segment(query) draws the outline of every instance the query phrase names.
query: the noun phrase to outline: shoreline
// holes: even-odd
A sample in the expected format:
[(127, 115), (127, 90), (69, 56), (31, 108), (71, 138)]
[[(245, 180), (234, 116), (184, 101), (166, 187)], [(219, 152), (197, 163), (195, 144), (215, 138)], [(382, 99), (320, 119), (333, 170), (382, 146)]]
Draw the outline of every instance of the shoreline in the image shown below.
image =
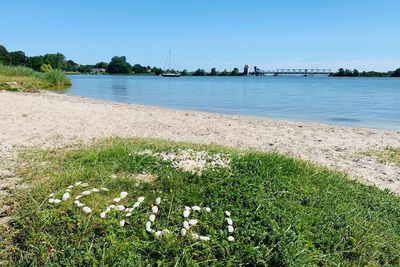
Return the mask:
[[(352, 177), (357, 178), (367, 184), (375, 185), (383, 189), (388, 189), (400, 195), (400, 167), (393, 164), (381, 163), (374, 159), (359, 155), (362, 152), (390, 147), (400, 147), (400, 131), (333, 125), (314, 122), (303, 122), (264, 118), (250, 116), (218, 114), (200, 111), (188, 111), (142, 105), (120, 103), (107, 100), (99, 100), (83, 97), (42, 91), (37, 93), (0, 92), (0, 118), (0, 160), (15, 159), (18, 148), (29, 146), (53, 147), (82, 142), (90, 142), (97, 139), (116, 136), (126, 138), (152, 138), (193, 143), (215, 144), (243, 149), (255, 149), (263, 151), (274, 151), (348, 173)], [(0, 190), (4, 183), (0, 177)]]
[(41, 93), (45, 93), (56, 94), (74, 97), (89, 101), (89, 100), (93, 100), (97, 102), (111, 103), (127, 105), (133, 105), (138, 107), (147, 108), (158, 109), (170, 111), (178, 111), (192, 113), (190, 112), (198, 113), (202, 113), (221, 116), (234, 117), (244, 118), (256, 120), (271, 121), (287, 123), (302, 124), (318, 125), (349, 128), (367, 130), (373, 130), (391, 132), (395, 132), (400, 134), (400, 129), (383, 128), (347, 125), (315, 121), (317, 120), (306, 120), (286, 118), (278, 118), (263, 116), (240, 114), (235, 114), (214, 112), (210, 111), (198, 110), (184, 109), (160, 106), (155, 105), (151, 105), (129, 102), (116, 101), (105, 99), (95, 98), (83, 96), (76, 95), (67, 93), (46, 91), (42, 90)]

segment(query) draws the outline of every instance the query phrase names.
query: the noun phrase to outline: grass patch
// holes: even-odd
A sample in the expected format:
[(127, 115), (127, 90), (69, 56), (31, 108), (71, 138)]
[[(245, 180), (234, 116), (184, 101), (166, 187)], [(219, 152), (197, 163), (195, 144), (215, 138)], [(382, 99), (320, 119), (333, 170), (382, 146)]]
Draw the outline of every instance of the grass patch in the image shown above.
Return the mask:
[(5, 66), (0, 64), (0, 90), (17, 91), (35, 91), (41, 89), (63, 89), (68, 87), (71, 85), (71, 81), (67, 78), (63, 72), (59, 70), (52, 70), (46, 73), (37, 72), (32, 69), (26, 67), (16, 66)]
[[(255, 152), (241, 153), (237, 151), (213, 146), (191, 146), (183, 144), (151, 141), (111, 139), (90, 147), (49, 151), (31, 151), (24, 156), (27, 163), (19, 170), (20, 174), (36, 184), (31, 190), (18, 197), (19, 209), (8, 231), (0, 234), (8, 243), (3, 249), (6, 261), (11, 265), (69, 265), (116, 265), (120, 266), (169, 265), (185, 266), (200, 265), (230, 266), (234, 265), (317, 266), (396, 266), (400, 265), (400, 199), (391, 193), (351, 181), (341, 174), (281, 155)], [(205, 169), (200, 175), (174, 168), (170, 162), (151, 155), (131, 153), (148, 149), (158, 152), (167, 151), (171, 152), (189, 148), (206, 151), (211, 155), (223, 153), (230, 157), (230, 168), (220, 167)], [(59, 198), (67, 186), (78, 181), (87, 181), (91, 187), (107, 187), (111, 191), (101, 194), (91, 194), (81, 200), (94, 210), (89, 216), (73, 205), (74, 198), (81, 190), (73, 189), (71, 199), (56, 206), (48, 204), (48, 195), (54, 191)], [(195, 232), (210, 236), (211, 240), (205, 242), (179, 236), (183, 221), (182, 214), (184, 206), (209, 206), (213, 212), (195, 215), (200, 220)], [(138, 196), (145, 196), (144, 204), (128, 218), (125, 227), (121, 228), (118, 223), (124, 217), (122, 212), (111, 212), (105, 220), (98, 216), (122, 190), (130, 193), (121, 203), (132, 205)], [(155, 222), (157, 228), (171, 230), (171, 235), (158, 238), (145, 231), (145, 224), (150, 213), (150, 208), (156, 197), (162, 197), (160, 211)], [(235, 242), (228, 242), (224, 210), (229, 210), (232, 214)], [(154, 180), (139, 182), (131, 177), (142, 173), (154, 174)]]
[(363, 155), (375, 158), (384, 163), (393, 163), (399, 166), (400, 166), (400, 148), (396, 148), (388, 147), (382, 150), (374, 150), (366, 152), (363, 153)]

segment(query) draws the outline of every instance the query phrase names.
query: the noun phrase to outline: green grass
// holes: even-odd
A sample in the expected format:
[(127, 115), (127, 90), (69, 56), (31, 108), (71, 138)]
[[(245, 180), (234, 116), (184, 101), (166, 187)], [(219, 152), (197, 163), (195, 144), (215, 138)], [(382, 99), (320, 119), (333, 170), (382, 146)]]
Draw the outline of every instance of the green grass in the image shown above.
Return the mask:
[[(19, 207), (10, 228), (0, 233), (7, 242), (2, 251), (8, 265), (19, 266), (67, 265), (72, 266), (142, 266), (149, 265), (188, 266), (205, 265), (228, 266), (246, 265), (295, 266), (400, 266), (400, 199), (389, 192), (348, 180), (344, 175), (281, 155), (256, 152), (243, 153), (218, 147), (195, 146), (146, 140), (129, 140), (111, 139), (89, 147), (48, 151), (29, 151), (23, 156), (25, 163), (18, 172), (35, 185), (29, 192), (22, 193), (18, 198)], [(133, 151), (151, 149), (155, 151), (173, 151), (183, 147), (192, 147), (212, 153), (227, 153), (231, 159), (231, 169), (221, 168), (206, 170), (200, 176), (172, 168), (170, 163), (151, 156), (129, 155)], [(82, 200), (93, 209), (92, 215), (86, 215), (69, 200), (58, 206), (48, 205), (48, 195), (55, 191), (59, 196), (68, 185), (80, 180), (89, 182), (91, 186), (109, 188), (110, 192), (103, 194), (93, 194)], [(129, 192), (127, 203), (134, 203), (131, 197), (146, 196), (145, 204), (127, 220), (128, 224), (123, 229), (119, 225), (119, 220), (124, 217), (119, 213), (113, 213), (106, 219), (99, 218), (99, 214), (121, 190)], [(197, 216), (201, 222), (195, 231), (211, 236), (211, 241), (202, 242), (178, 235), (182, 222), (182, 213), (185, 205), (209, 206), (213, 212)], [(162, 197), (160, 214), (156, 221), (156, 226), (173, 231), (170, 236), (158, 239), (144, 230), (151, 203), (158, 196)], [(224, 210), (231, 211), (235, 229), (235, 243), (228, 242), (224, 217)], [(142, 172), (154, 174), (154, 181), (139, 183), (131, 177)]]
[(0, 64), (0, 90), (19, 91), (35, 91), (41, 89), (62, 89), (70, 86), (71, 82), (65, 75), (62, 71), (58, 70), (52, 70), (46, 73), (37, 72), (30, 68), (18, 66), (6, 66)]
[(370, 156), (368, 157), (373, 157), (377, 159), (382, 162), (387, 163), (393, 163), (400, 166), (400, 148), (396, 148), (388, 147), (382, 150), (374, 150), (363, 153), (363, 155)]

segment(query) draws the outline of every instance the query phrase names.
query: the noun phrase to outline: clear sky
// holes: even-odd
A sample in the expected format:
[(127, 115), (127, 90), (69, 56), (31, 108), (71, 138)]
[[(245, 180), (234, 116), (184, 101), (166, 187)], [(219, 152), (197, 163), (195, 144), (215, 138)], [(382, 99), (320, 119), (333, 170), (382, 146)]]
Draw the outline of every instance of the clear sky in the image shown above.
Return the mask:
[(172, 66), (177, 69), (216, 68), (220, 70), (233, 68), (235, 66), (242, 68), (244, 64), (255, 65), (263, 69), (288, 68), (357, 68), (361, 70), (392, 70), (400, 67), (400, 0), (289, 0), (283, 1), (271, 0), (175, 0), (166, 1), (104, 0), (0, 0), (0, 42), (9, 50), (23, 50), (30, 56), (47, 53), (62, 52), (67, 58), (82, 64), (93, 64), (100, 61), (109, 62), (111, 57), (117, 55), (125, 55), (130, 63), (164, 67), (168, 51), (172, 48)]

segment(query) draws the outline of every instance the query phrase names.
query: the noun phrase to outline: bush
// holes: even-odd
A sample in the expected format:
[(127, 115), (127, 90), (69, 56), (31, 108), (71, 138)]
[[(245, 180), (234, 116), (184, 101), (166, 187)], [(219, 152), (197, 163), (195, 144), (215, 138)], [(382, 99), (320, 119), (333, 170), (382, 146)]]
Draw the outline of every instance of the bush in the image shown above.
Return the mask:
[(52, 70), (52, 68), (50, 64), (42, 64), (40, 68), (40, 71), (46, 73)]
[(0, 82), (17, 82), (20, 84), (20, 88), (23, 88), (31, 90), (47, 88), (65, 88), (71, 85), (71, 82), (62, 71), (58, 70), (50, 70), (45, 73), (37, 72), (32, 69), (27, 67), (17, 66), (5, 66), (0, 64)]
[(51, 70), (46, 73), (45, 74), (44, 79), (49, 83), (51, 87), (69, 86), (71, 85), (71, 81), (65, 76), (64, 72), (63, 72), (59, 70)]
[(13, 91), (14, 91), (12, 87), (11, 88), (10, 84), (6, 83), (0, 83), (0, 90)]

